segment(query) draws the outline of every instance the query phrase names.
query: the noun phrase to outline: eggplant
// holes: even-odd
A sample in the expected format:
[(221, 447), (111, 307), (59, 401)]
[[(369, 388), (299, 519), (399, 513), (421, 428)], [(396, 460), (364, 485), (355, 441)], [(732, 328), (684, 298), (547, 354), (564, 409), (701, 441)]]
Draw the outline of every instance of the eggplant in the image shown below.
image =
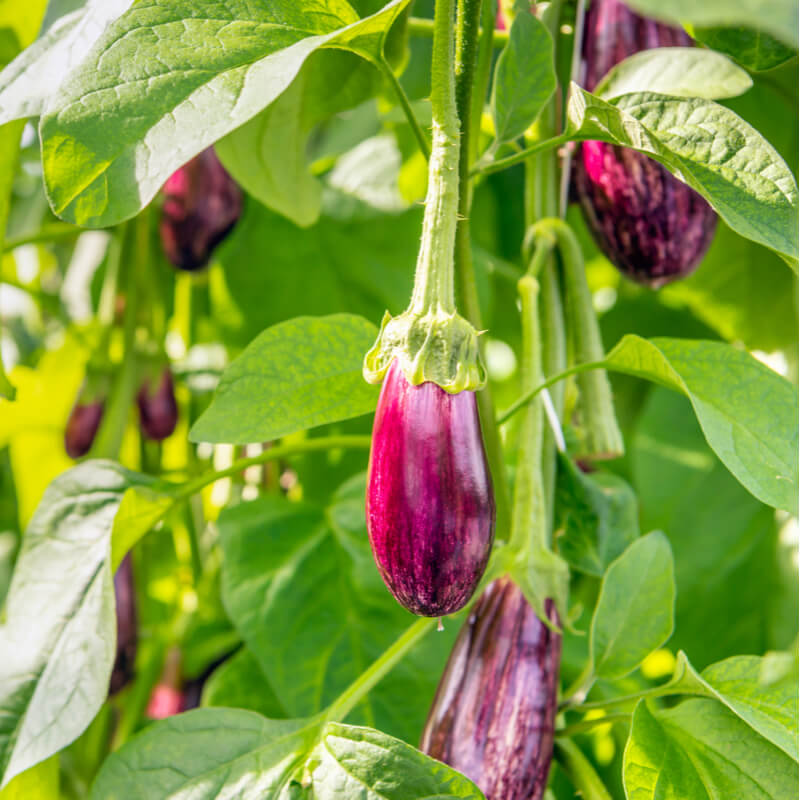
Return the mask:
[(79, 397), (71, 411), (66, 426), (64, 438), (65, 449), (70, 458), (77, 459), (87, 454), (91, 448), (103, 416), (105, 405), (104, 399), (100, 398), (85, 402)]
[(123, 688), (133, 677), (137, 645), (137, 618), (135, 588), (131, 557), (128, 553), (120, 564), (114, 576), (114, 585), (116, 604), (117, 636), (116, 656), (110, 681), (109, 694), (114, 694)]
[(431, 381), (415, 386), (408, 382), (397, 359), (390, 366), (383, 383), (376, 412), (368, 472), (366, 511), (369, 536), (375, 560), (385, 583), (398, 602), (414, 614), (432, 617), (455, 613), (470, 600), (485, 569), (494, 539), (495, 509), (493, 489), (482, 438), (475, 393), (467, 390), (452, 395)]
[[(698, 266), (709, 247), (716, 227), (716, 213), (699, 194), (673, 176), (662, 166), (642, 153), (601, 142), (589, 141), (583, 143), (575, 160), (573, 174), (574, 188), (588, 225), (599, 247), (622, 273), (638, 283), (655, 288), (688, 275)], [(590, 92), (614, 65), (637, 52), (655, 47), (691, 46), (693, 40), (681, 29), (639, 16), (618, 0), (594, 0), (586, 16), (583, 53), (584, 85)]]
[(161, 441), (172, 434), (177, 424), (178, 412), (172, 375), (167, 366), (162, 371), (155, 389), (152, 388), (152, 382), (150, 377), (145, 378), (137, 395), (137, 403), (139, 411), (140, 429), (146, 438), (156, 441)]
[(207, 264), (215, 248), (225, 239), (241, 216), (243, 203), (242, 191), (220, 162), (213, 148), (208, 148), (173, 173), (164, 185), (164, 201), (159, 229), (163, 249), (170, 262), (179, 269), (189, 271), (199, 270)]
[[(540, 620), (518, 587), (507, 577), (492, 582), (483, 593), (460, 631), (439, 684), (421, 739), (420, 750), (464, 773), (475, 782), (489, 800), (540, 800), (544, 793), (552, 757), (562, 637)], [(549, 599), (545, 605), (549, 620), (556, 626), (560, 623), (554, 606)]]

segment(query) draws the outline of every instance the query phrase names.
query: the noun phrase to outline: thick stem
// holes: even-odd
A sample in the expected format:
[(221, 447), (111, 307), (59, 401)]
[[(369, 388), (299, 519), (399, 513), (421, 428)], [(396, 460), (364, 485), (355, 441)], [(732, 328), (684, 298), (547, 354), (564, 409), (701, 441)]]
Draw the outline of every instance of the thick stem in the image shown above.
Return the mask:
[(484, 0), (481, 9), (481, 25), (475, 76), (473, 81), (469, 128), (466, 132), (469, 137), (469, 164), (473, 164), (478, 155), (481, 120), (490, 77), (494, 44), (493, 38), (495, 21), (491, 0)]
[(425, 156), (426, 160), (430, 158), (430, 143), (427, 136), (421, 126), (411, 106), (409, 99), (398, 78), (395, 74), (391, 67), (385, 59), (381, 59), (380, 65), (395, 93), (418, 143), (421, 152)]
[[(494, 26), (495, 22), (491, 12), (491, 4), (489, 3), (489, 10), (488, 21), (485, 14), (481, 21), (481, 26), (480, 33), (482, 38), (488, 32), (490, 41), (495, 49), (502, 49), (507, 42), (509, 36), (508, 31), (500, 30), (496, 30)], [(430, 38), (433, 34), (434, 26), (433, 20), (426, 18), (411, 16), (408, 22), (408, 30), (411, 35)]]
[(431, 89), (433, 140), (421, 244), (416, 267), (414, 290), (409, 310), (419, 313), (440, 311), (455, 313), (454, 286), (454, 253), (459, 197), (459, 165), (460, 135), (455, 93), (453, 25), (454, 0), (437, 0), (435, 9)]
[(555, 746), (555, 756), (575, 788), (585, 800), (612, 800), (608, 791), (592, 765), (577, 745), (567, 739), (557, 739)]

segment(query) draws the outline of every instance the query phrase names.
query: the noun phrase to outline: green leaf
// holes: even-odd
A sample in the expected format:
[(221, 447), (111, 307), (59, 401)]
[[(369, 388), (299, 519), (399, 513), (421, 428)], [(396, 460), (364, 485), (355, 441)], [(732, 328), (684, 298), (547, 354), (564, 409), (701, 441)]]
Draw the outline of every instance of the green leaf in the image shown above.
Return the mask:
[(212, 403), (191, 429), (190, 440), (195, 441), (238, 443), (265, 442), (304, 429), (369, 413), (374, 409), (377, 399), (377, 388), (366, 383), (362, 376), (363, 356), (374, 340), (378, 329), (365, 319), (348, 313), (319, 318), (299, 317), (273, 326), (258, 336), (224, 372)]
[(375, 730), (315, 720), (271, 721), (253, 712), (231, 709), (201, 709), (160, 721), (141, 733), (106, 760), (91, 791), (92, 800), (127, 800), (132, 797), (190, 797), (194, 800), (235, 797), (239, 800), (295, 800), (301, 796), (310, 800), (350, 800), (359, 796), (371, 800), (429, 800), (449, 797), (480, 800), (484, 797), (466, 777), (404, 743)]
[(664, 643), (672, 633), (674, 625), (675, 586), (672, 555), (669, 543), (663, 533), (657, 531), (650, 533), (631, 544), (619, 558), (610, 565), (603, 579), (591, 626), (590, 648), (595, 675), (610, 679), (623, 677), (635, 669), (647, 655)]
[(748, 69), (756, 72), (772, 69), (788, 61), (796, 56), (797, 52), (769, 34), (749, 28), (717, 28), (695, 28), (692, 33), (695, 39), (708, 47), (726, 54)]
[(491, 109), (497, 143), (509, 142), (520, 137), (537, 118), (556, 88), (553, 41), (545, 25), (535, 16), (527, 10), (521, 10), (515, 15), (507, 43), (497, 62), (491, 96)]
[(758, 499), (774, 507), (796, 512), (798, 489), (798, 439), (797, 426), (798, 408), (796, 392), (790, 383), (745, 352), (719, 342), (659, 338), (647, 340), (628, 334), (615, 346), (603, 363), (608, 368), (650, 380), (682, 393), (689, 398), (708, 443), (734, 476)]
[(711, 100), (732, 97), (742, 94), (752, 87), (753, 81), (747, 73), (720, 53), (693, 47), (666, 47), (641, 51), (625, 59), (613, 67), (593, 90), (593, 94), (606, 100), (626, 94), (644, 91), (677, 97), (697, 97)]
[(114, 519), (111, 540), (111, 568), (114, 573), (125, 555), (139, 539), (151, 530), (178, 502), (178, 493), (164, 484), (153, 484), (155, 485), (133, 486), (125, 491)]
[(760, 134), (732, 111), (711, 101), (697, 98), (677, 98), (646, 92), (627, 94), (606, 103), (573, 84), (568, 107), (568, 132), (574, 139), (599, 140), (634, 149), (653, 158), (706, 198), (728, 225), (740, 235), (771, 248), (789, 260), (796, 267), (798, 250), (797, 187), (794, 178), (782, 158)]
[(379, 12), (360, 21), (345, 0), (289, 1), (255, 4), (240, 0), (153, 0), (136, 5), (109, 27), (49, 103), (40, 125), (45, 182), (51, 206), (58, 215), (83, 225), (98, 227), (114, 224), (132, 216), (148, 203), (173, 171), (213, 142), (247, 122), (281, 95), (292, 82), (309, 56), (323, 46), (348, 50), (374, 62), (380, 58), (386, 33), (410, 0), (392, 0)]
[(567, 457), (559, 456), (556, 496), (557, 534), (558, 550), (573, 568), (598, 577), (602, 576), (611, 562), (619, 556), (639, 535), (638, 512), (636, 497), (631, 487), (616, 475), (600, 472), (586, 475)]
[(623, 759), (623, 781), (628, 800), (654, 800), (664, 798), (687, 800), (714, 800), (718, 798), (746, 798), (750, 800), (787, 800), (796, 794), (797, 766), (785, 753), (762, 738), (724, 706), (712, 700), (698, 699), (686, 701), (671, 709), (652, 713), (644, 700), (637, 705)]
[(110, 553), (112, 523), (127, 487), (152, 481), (111, 462), (88, 461), (59, 476), (48, 488), (27, 529), (6, 602), (7, 622), (0, 630), (0, 650), (10, 656), (0, 662), (0, 764), (2, 784), (61, 749), (82, 733), (106, 699), (115, 649), (116, 627)]
[(702, 695), (720, 701), (755, 731), (782, 750), (794, 760), (798, 761), (798, 707), (797, 662), (790, 654), (773, 653), (763, 658), (755, 656), (736, 656), (708, 666), (700, 675), (695, 671), (683, 652), (679, 652), (673, 677), (658, 694), (667, 694), (676, 691)]
[(56, 755), (19, 774), (0, 791), (0, 800), (43, 800), (47, 798), (57, 798), (61, 796), (59, 792), (59, 759)]
[(77, 65), (112, 20), (120, 16), (133, 0), (85, 0), (81, 7), (54, 20), (50, 20), (45, 33), (32, 45), (26, 49), (0, 73), (0, 124), (40, 114), (61, 80)]
[(697, 26), (730, 26), (741, 25), (751, 28), (767, 31), (787, 44), (797, 47), (798, 41), (798, 8), (794, 0), (751, 0), (747, 2), (729, 2), (729, 0), (706, 0), (699, 2), (691, 0), (630, 0), (629, 5), (643, 15), (674, 22), (678, 24), (691, 23)]

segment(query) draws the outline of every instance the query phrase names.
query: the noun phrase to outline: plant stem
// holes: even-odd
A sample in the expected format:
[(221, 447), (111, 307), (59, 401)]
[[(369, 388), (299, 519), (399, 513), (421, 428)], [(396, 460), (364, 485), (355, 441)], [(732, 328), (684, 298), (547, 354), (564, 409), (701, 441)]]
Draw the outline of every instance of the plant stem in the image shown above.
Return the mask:
[(430, 159), (431, 154), (429, 141), (416, 116), (410, 103), (409, 99), (398, 78), (388, 63), (385, 59), (381, 59), (379, 63), (382, 70), (389, 81), (399, 101), (408, 122), (417, 140), (420, 150), (426, 159)]
[(582, 671), (569, 687), (564, 691), (563, 695), (564, 699), (559, 703), (559, 707), (565, 707), (572, 704), (573, 698), (580, 695), (582, 700), (591, 688), (595, 680), (591, 658), (586, 664)]
[(611, 796), (592, 765), (577, 745), (570, 740), (559, 738), (555, 744), (555, 756), (575, 788), (584, 800), (612, 800)]
[(85, 231), (78, 227), (64, 223), (54, 223), (45, 226), (36, 232), (6, 239), (3, 244), (2, 248), (2, 252), (6, 252), (27, 244), (34, 244), (64, 240), (68, 240), (78, 236)]
[(331, 704), (325, 713), (325, 722), (337, 722), (343, 720), (374, 686), (378, 684), (407, 653), (420, 640), (437, 624), (437, 620), (432, 618), (420, 618), (414, 623)]
[[(433, 36), (434, 24), (432, 19), (411, 16), (408, 21), (408, 29), (410, 34), (429, 38)], [(494, 19), (489, 15), (488, 26), (485, 18), (482, 20), (481, 35), (488, 30), (494, 48), (501, 49), (508, 40), (508, 31), (498, 30), (494, 29)]]
[[(470, 126), (466, 132), (468, 136), (468, 144), (469, 166), (473, 164), (478, 155), (479, 147), (479, 137), (484, 104), (487, 92), (491, 69), (494, 44), (494, 28), (495, 22), (491, 0), (484, 0), (481, 7), (481, 25), (475, 76), (472, 86), (472, 96), (470, 112)], [(466, 180), (466, 176), (462, 176), (462, 180)]]
[(541, 152), (553, 150), (572, 140), (568, 132), (557, 136), (539, 141), (524, 149), (519, 152), (504, 158), (484, 164), (479, 163), (472, 171), (471, 175), (486, 175), (503, 170), (509, 167), (523, 162), (531, 156)]
[(437, 0), (435, 10), (430, 101), (431, 99), (433, 135), (422, 237), (416, 268), (414, 287), (409, 310), (422, 314), (440, 310), (449, 314), (455, 313), (454, 282), (454, 253), (459, 200), (459, 168), (460, 132), (455, 93), (453, 23), (454, 0)]

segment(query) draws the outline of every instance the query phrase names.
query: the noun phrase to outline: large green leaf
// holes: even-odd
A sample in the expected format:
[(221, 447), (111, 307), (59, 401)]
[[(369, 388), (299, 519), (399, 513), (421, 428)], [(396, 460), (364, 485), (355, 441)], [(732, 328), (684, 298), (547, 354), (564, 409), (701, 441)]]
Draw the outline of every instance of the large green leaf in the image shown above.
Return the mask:
[(536, 119), (556, 88), (553, 41), (548, 30), (540, 20), (526, 9), (518, 12), (514, 18), (507, 43), (497, 62), (491, 96), (491, 111), (494, 122), (497, 143), (507, 142), (519, 138)]
[(738, 480), (757, 498), (774, 507), (792, 511), (797, 509), (798, 481), (798, 405), (796, 392), (789, 382), (743, 351), (719, 342), (657, 338), (647, 340), (628, 334), (617, 344), (603, 362), (607, 368), (650, 380), (682, 393), (689, 398), (709, 445)]
[(693, 33), (694, 38), (708, 47), (726, 54), (748, 69), (754, 71), (770, 70), (788, 61), (796, 56), (796, 49), (788, 47), (767, 33), (749, 28), (694, 28)]
[(715, 800), (719, 798), (746, 798), (750, 800), (787, 800), (797, 794), (797, 765), (782, 751), (762, 738), (719, 702), (705, 699), (686, 700), (674, 708), (652, 713), (644, 700), (637, 706), (623, 760), (623, 780), (628, 800)]
[(700, 26), (728, 26), (741, 25), (755, 29), (766, 30), (781, 40), (796, 47), (798, 43), (798, 8), (795, 0), (738, 0), (734, 2), (727, 0), (706, 0), (699, 2), (692, 0), (630, 0), (629, 5), (644, 15), (674, 22), (678, 24), (689, 23)]
[(41, 120), (42, 160), (48, 197), (55, 212), (66, 219), (88, 226), (107, 226), (132, 216), (151, 200), (168, 176), (195, 154), (255, 116), (288, 88), (309, 56), (320, 47), (346, 48), (373, 62), (380, 57), (386, 33), (409, 0), (392, 0), (379, 12), (360, 21), (346, 0), (281, 1), (257, 5), (243, 0), (150, 0), (138, 3), (107, 29), (53, 98)]
[(301, 317), (278, 324), (266, 330), (225, 370), (212, 403), (192, 428), (190, 438), (194, 441), (237, 443), (241, 444), (270, 441), (296, 431), (365, 414), (373, 410), (377, 399), (377, 388), (366, 383), (362, 376), (363, 356), (374, 340), (378, 329), (365, 319), (350, 314), (340, 314), (321, 318)]
[[(224, 558), (222, 577), (223, 602), (232, 620), (258, 661), (270, 685), (289, 716), (316, 714), (331, 702), (412, 623), (414, 618), (397, 604), (383, 585), (372, 560), (365, 529), (362, 478), (358, 487), (347, 487), (328, 510), (269, 497), (224, 510), (219, 522)], [(379, 727), (412, 742), (417, 740), (456, 626), (449, 623), (447, 635), (428, 636), (355, 710), (351, 719)]]
[(590, 648), (595, 675), (607, 678), (619, 678), (628, 674), (642, 662), (645, 657), (668, 639), (674, 627), (675, 586), (672, 555), (668, 541), (662, 532), (653, 532), (632, 543), (621, 556), (611, 564), (604, 577), (591, 625)]
[(666, 47), (641, 51), (625, 59), (613, 67), (594, 89), (593, 94), (607, 100), (629, 93), (646, 91), (678, 97), (698, 97), (712, 100), (737, 96), (751, 88), (753, 81), (747, 73), (723, 55), (709, 50), (691, 47)]
[(730, 110), (709, 100), (694, 98), (678, 98), (647, 92), (628, 93), (608, 103), (573, 85), (568, 106), (568, 131), (574, 138), (600, 140), (640, 151), (655, 159), (705, 197), (728, 225), (741, 235), (773, 249), (796, 266), (798, 251), (798, 198), (795, 180), (782, 158), (756, 130)]
[(131, 486), (153, 481), (110, 462), (88, 461), (63, 474), (49, 486), (27, 530), (6, 601), (7, 622), (0, 630), (0, 651), (5, 655), (0, 664), (0, 760), (3, 783), (61, 749), (82, 733), (106, 699), (115, 649), (115, 616), (110, 553), (112, 524), (125, 491)]
[(156, 723), (107, 759), (91, 791), (93, 800), (128, 800), (133, 797), (166, 797), (205, 800), (228, 798), (240, 800), (294, 800), (301, 797), (317, 800), (429, 800), (452, 797), (479, 800), (484, 796), (467, 778), (412, 747), (375, 730), (313, 720), (274, 721), (249, 711), (229, 709), (200, 709)]

